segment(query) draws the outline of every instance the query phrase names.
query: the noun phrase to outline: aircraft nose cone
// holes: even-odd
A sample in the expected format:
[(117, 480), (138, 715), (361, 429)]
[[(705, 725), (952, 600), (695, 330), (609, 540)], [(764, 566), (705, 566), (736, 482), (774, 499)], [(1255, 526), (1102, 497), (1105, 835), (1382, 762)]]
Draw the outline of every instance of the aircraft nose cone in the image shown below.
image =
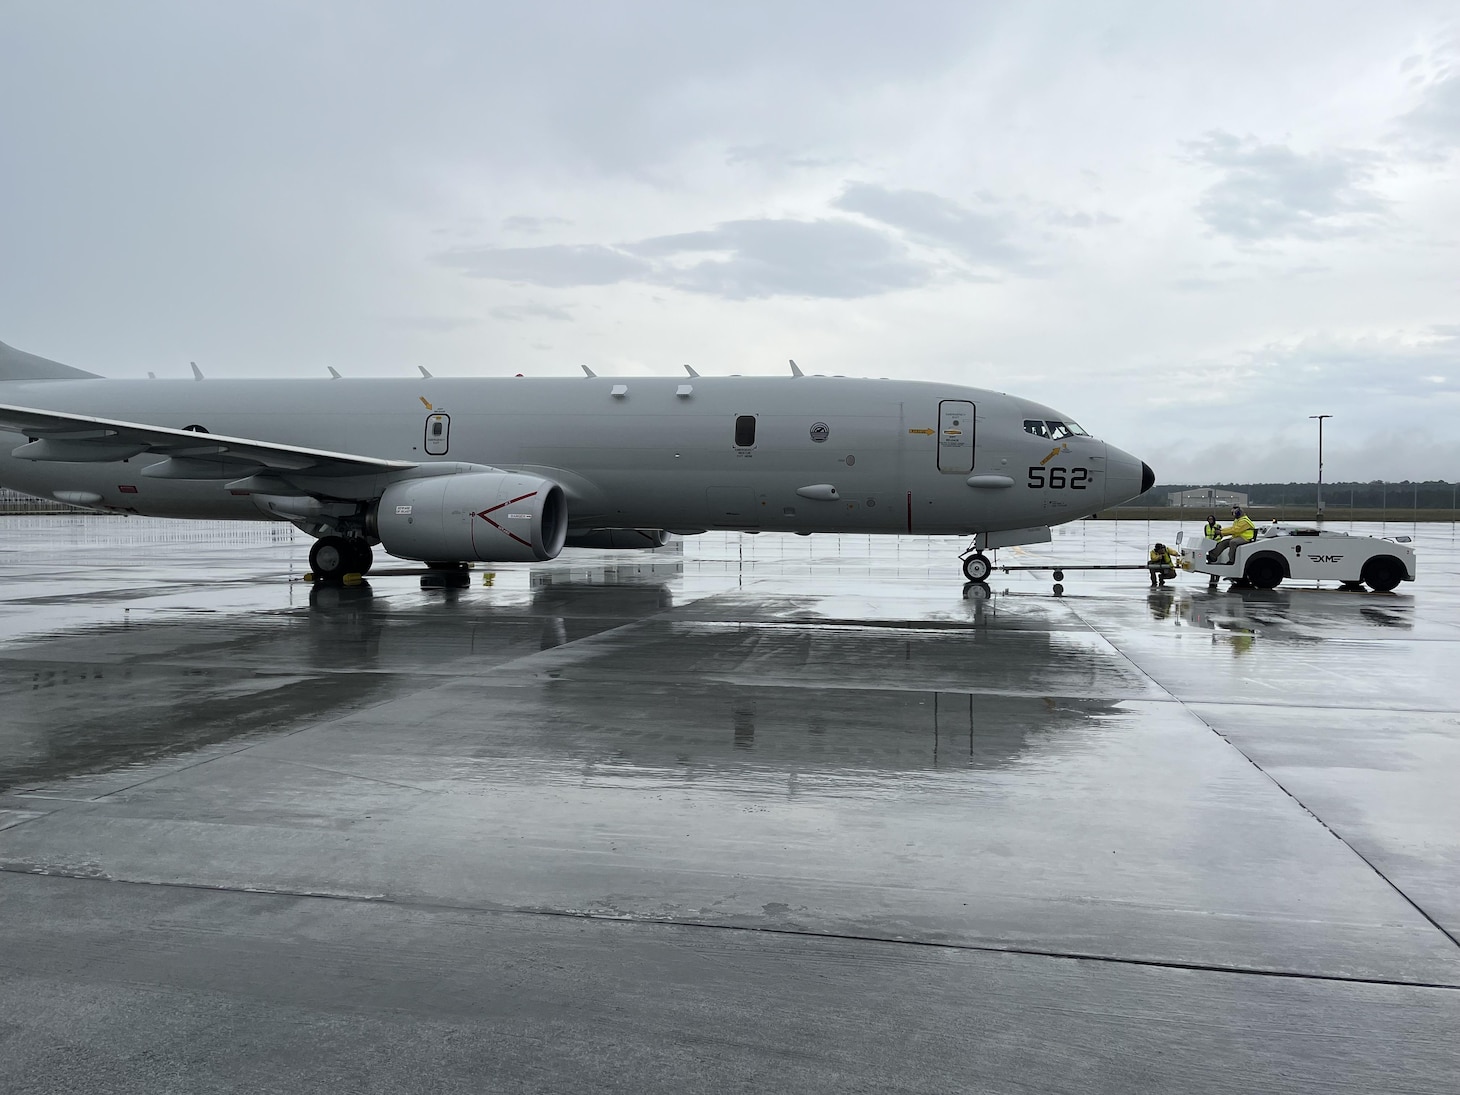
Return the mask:
[(1106, 445), (1107, 460), (1105, 499), (1106, 506), (1118, 506), (1130, 502), (1154, 485), (1155, 477), (1153, 470), (1136, 456), (1112, 445)]

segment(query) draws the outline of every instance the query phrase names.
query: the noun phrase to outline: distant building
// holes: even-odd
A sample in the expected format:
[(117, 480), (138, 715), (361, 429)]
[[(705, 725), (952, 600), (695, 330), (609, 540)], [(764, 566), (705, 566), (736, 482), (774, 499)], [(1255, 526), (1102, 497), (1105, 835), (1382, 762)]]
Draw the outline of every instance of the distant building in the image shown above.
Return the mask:
[(1248, 507), (1248, 494), (1241, 492), (1218, 488), (1195, 488), (1187, 490), (1169, 493), (1168, 497), (1170, 506), (1191, 509), (1213, 509), (1235, 506)]

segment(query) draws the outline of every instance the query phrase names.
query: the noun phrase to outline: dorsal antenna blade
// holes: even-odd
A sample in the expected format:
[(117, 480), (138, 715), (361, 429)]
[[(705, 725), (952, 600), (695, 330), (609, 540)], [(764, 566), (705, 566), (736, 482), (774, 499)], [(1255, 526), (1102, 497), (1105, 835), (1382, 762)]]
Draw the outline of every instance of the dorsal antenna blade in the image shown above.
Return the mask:
[(418, 369), (424, 378), (429, 379), (433, 378), (433, 375), (423, 366), (418, 365)]
[(341, 375), (333, 366), (327, 366), (327, 367), (332, 379), (340, 379)]
[(693, 367), (686, 363), (683, 366), (691, 378), (698, 378), (700, 375)]
[(189, 363), (195, 380), (200, 381), (204, 379), (204, 375), (194, 361)]
[(579, 365), (583, 370), (586, 377), (591, 378), (595, 378), (597, 375), (590, 367), (586, 365)]
[(803, 377), (804, 373), (792, 358), (789, 362), (790, 367), (793, 377)]

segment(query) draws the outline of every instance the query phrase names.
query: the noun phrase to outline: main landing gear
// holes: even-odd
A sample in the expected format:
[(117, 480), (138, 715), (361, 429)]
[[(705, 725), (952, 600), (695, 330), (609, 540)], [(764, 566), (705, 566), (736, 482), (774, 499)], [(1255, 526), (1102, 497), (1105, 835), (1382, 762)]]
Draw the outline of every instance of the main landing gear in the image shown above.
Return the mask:
[(319, 538), (311, 548), (309, 556), (310, 569), (317, 581), (338, 581), (348, 574), (366, 575), (373, 565), (373, 552), (371, 546), (362, 538), (332, 535)]

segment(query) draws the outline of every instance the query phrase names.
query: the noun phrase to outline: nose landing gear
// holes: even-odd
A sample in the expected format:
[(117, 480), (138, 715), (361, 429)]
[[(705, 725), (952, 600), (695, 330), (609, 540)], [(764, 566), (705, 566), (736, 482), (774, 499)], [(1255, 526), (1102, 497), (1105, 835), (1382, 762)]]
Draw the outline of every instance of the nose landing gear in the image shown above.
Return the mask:
[(992, 565), (989, 559), (981, 553), (976, 553), (965, 557), (963, 564), (963, 571), (967, 579), (971, 582), (984, 582), (991, 573)]

